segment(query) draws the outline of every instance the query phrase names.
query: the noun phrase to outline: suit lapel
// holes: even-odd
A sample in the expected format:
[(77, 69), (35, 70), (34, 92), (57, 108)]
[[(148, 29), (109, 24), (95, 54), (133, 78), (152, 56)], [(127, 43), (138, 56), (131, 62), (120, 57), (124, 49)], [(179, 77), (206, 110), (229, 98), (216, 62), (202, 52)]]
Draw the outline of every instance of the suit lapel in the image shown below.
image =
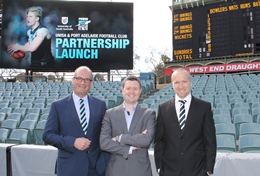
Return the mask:
[(138, 123), (138, 122), (142, 117), (142, 113), (141, 108), (139, 104), (138, 103), (132, 120), (129, 130), (130, 134), (134, 129), (135, 127)]
[(192, 96), (191, 103), (189, 109), (188, 115), (186, 119), (185, 126), (183, 130), (184, 132), (187, 126), (188, 129), (189, 123), (190, 121), (191, 123), (191, 119), (197, 108), (198, 103), (197, 105), (197, 99), (196, 98)]
[(73, 118), (74, 120), (73, 119), (74, 124), (81, 133), (83, 134), (83, 132), (79, 119), (76, 108), (75, 107), (73, 99), (72, 94), (69, 96), (68, 96), (67, 100), (67, 104), (65, 109), (67, 109), (67, 111), (70, 115), (69, 114), (69, 118)]
[[(175, 123), (178, 127), (179, 125), (178, 118), (175, 105), (175, 98), (174, 98), (170, 100), (170, 103), (168, 109), (169, 107), (169, 110), (165, 112), (171, 112), (171, 114), (169, 114), (171, 118), (172, 121), (173, 119), (173, 123)], [(173, 109), (170, 108), (174, 107), (173, 108)]]
[(118, 107), (119, 108), (115, 115), (119, 124), (119, 126), (123, 127), (122, 128), (123, 134), (127, 134), (129, 133), (127, 127), (125, 116), (123, 104)]
[(87, 135), (91, 135), (90, 134), (93, 130), (92, 128), (95, 126), (91, 124), (93, 124), (95, 119), (92, 117), (95, 117), (94, 112), (95, 114), (95, 105), (93, 99), (92, 101), (92, 97), (88, 96), (89, 111), (89, 119), (88, 126)]

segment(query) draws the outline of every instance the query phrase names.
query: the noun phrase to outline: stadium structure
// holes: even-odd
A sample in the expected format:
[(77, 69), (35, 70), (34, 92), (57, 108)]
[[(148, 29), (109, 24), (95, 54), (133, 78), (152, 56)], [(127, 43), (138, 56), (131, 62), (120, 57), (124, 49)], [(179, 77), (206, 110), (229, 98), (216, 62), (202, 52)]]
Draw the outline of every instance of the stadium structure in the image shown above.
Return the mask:
[[(214, 171), (214, 176), (221, 176), (234, 175), (238, 176), (253, 175), (259, 175), (260, 149), (260, 61), (260, 0), (181, 0), (174, 1), (170, 7), (173, 14), (173, 60), (165, 63), (165, 76), (170, 75), (177, 67), (185, 67), (192, 73), (192, 95), (206, 101), (211, 102), (211, 106), (215, 123), (217, 139), (217, 156)], [(0, 175), (26, 176), (30, 175), (43, 176), (55, 176), (55, 166), (57, 154), (57, 149), (47, 145), (42, 141), (42, 135), (51, 104), (54, 101), (70, 94), (73, 89), (71, 82), (55, 82), (38, 80), (34, 82), (0, 82)], [(153, 73), (140, 73), (140, 78), (142, 82), (142, 93), (139, 102), (141, 106), (153, 109), (157, 113), (158, 105), (174, 97), (175, 93), (171, 84), (167, 84), (163, 89), (156, 89), (154, 82), (156, 78)], [(112, 108), (122, 103), (123, 99), (120, 89), (122, 81), (99, 81), (95, 80), (89, 94), (105, 101), (108, 109)], [(150, 145), (149, 152), (154, 176), (158, 175), (155, 169), (153, 154), (153, 144)]]
[(170, 9), (172, 10), (173, 22), (173, 61), (166, 62), (166, 74), (171, 74), (171, 68), (178, 67), (184, 67), (191, 68), (191, 73), (201, 74), (210, 73), (219, 73), (257, 71), (259, 70), (260, 52), (260, 42), (259, 1), (241, 0), (181, 0), (177, 1), (174, 1)]

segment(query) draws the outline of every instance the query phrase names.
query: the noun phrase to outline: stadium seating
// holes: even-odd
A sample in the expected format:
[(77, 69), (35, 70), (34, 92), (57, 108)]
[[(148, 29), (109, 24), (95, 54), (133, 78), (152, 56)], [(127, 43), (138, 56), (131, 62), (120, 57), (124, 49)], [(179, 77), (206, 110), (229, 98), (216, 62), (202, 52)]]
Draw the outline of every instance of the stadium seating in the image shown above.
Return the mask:
[(111, 99), (103, 99), (103, 101), (105, 101), (107, 109), (109, 109), (115, 106), (116, 103), (115, 100)]
[(44, 142), (42, 138), (43, 133), (46, 122), (46, 120), (40, 120), (37, 124), (35, 128), (33, 130), (33, 135), (34, 143), (37, 145), (44, 145)]
[(43, 120), (47, 120), (49, 113), (45, 113), (41, 115), (39, 121)]
[(44, 97), (39, 97), (32, 102), (35, 104), (40, 103), (45, 104), (46, 102), (46, 98)]
[(260, 153), (260, 135), (250, 134), (246, 135), (241, 135), (239, 138), (239, 152), (246, 153), (244, 152), (251, 153), (256, 153), (254, 152)]
[(4, 121), (5, 120), (7, 116), (6, 113), (2, 112), (0, 112), (0, 126), (3, 120)]
[(216, 134), (217, 135), (226, 134), (224, 135), (229, 135), (233, 136), (234, 141), (236, 137), (236, 132), (235, 125), (230, 123), (217, 123), (219, 124), (215, 124)]
[(234, 120), (235, 116), (243, 114), (246, 115), (250, 115), (249, 110), (249, 109), (245, 107), (243, 108), (244, 107), (241, 107), (237, 108), (233, 108), (232, 111), (232, 120)]
[(34, 103), (33, 106), (33, 108), (37, 108), (41, 109), (45, 108), (45, 103)]
[(19, 126), (19, 129), (26, 129), (28, 132), (28, 139), (29, 143), (34, 143), (33, 140), (34, 142), (33, 137), (33, 131), (37, 123), (37, 121), (33, 120), (32, 120), (27, 119), (23, 120)]
[(118, 106), (119, 104), (117, 97), (118, 96), (113, 96), (115, 95), (111, 96), (107, 96), (106, 99), (111, 100), (115, 103), (111, 106), (115, 107), (113, 106)]
[(217, 144), (217, 152), (221, 152), (228, 153), (236, 152), (236, 145), (234, 137), (232, 135), (222, 134), (218, 134), (217, 136), (216, 134)]
[(42, 110), (41, 108), (41, 113), (44, 114), (49, 114), (50, 110), (50, 108), (43, 108)]
[(0, 109), (0, 112), (6, 113), (8, 116), (11, 112), (12, 114), (13, 109), (9, 107), (5, 107), (5, 108)]
[(25, 117), (24, 116), (24, 120), (32, 120), (36, 122), (38, 122), (40, 115), (35, 113), (27, 113)]
[(5, 140), (9, 137), (10, 131), (9, 130), (4, 128), (0, 128), (0, 143), (5, 143)]
[(231, 123), (231, 118), (229, 114), (217, 114), (213, 116), (214, 122), (215, 124), (222, 123)]
[(253, 102), (252, 105), (251, 109), (258, 108), (260, 108), (260, 101), (258, 102)]
[(15, 109), (20, 107), (21, 105), (20, 101), (19, 103), (14, 103), (12, 102), (9, 106), (10, 108)]
[(140, 103), (140, 106), (147, 108), (149, 108), (149, 104), (144, 103)]
[(260, 115), (260, 105), (259, 107), (253, 108), (252, 109), (251, 115), (252, 113), (253, 122), (257, 122), (257, 116)]
[(156, 104), (151, 104), (150, 107), (152, 109), (158, 109), (158, 107), (159, 103), (154, 103)]
[(258, 115), (256, 119), (257, 119), (256, 122), (256, 123), (260, 124), (260, 115)]
[(21, 105), (23, 101), (24, 97), (15, 97), (15, 98), (12, 102), (12, 104), (19, 103)]
[(27, 112), (27, 109), (25, 108), (20, 108), (22, 107), (14, 109), (13, 113), (19, 113), (23, 116), (21, 117), (24, 118)]
[(222, 115), (225, 114), (230, 116), (230, 109), (228, 108), (215, 108), (217, 109), (213, 109), (213, 115), (220, 115), (218, 114)]
[(248, 103), (242, 102), (237, 102), (234, 104), (234, 108), (246, 108), (248, 111), (250, 108), (250, 107)]
[(31, 114), (31, 113), (40, 115), (41, 113), (41, 108), (35, 107), (31, 107), (33, 108), (28, 109), (27, 114)]
[(123, 99), (122, 93), (120, 92), (121, 93), (116, 93), (115, 96), (117, 96), (117, 103), (118, 105), (122, 104), (124, 100)]
[(243, 135), (252, 134), (256, 134), (260, 135), (260, 124), (256, 123), (243, 123), (241, 124), (240, 125), (240, 136)]
[(15, 126), (19, 126), (21, 122), (22, 118), (22, 115), (19, 113), (10, 113), (7, 117), (6, 119), (13, 119), (17, 121), (17, 125)]
[(20, 129), (14, 129), (11, 133), (9, 137), (9, 139), (8, 137), (5, 141), (5, 143), (20, 144), (27, 144), (29, 143), (28, 130)]
[[(32, 104), (34, 101), (34, 99), (30, 98), (28, 99), (27, 97), (23, 102), (23, 104), (28, 104), (26, 103)], [(31, 106), (30, 105), (30, 107), (31, 107)]]
[[(24, 108), (29, 109), (33, 107), (33, 103), (28, 103), (30, 102), (26, 103), (23, 103), (21, 106), (21, 108)], [(31, 101), (33, 100), (28, 100)]]
[(12, 131), (12, 130), (17, 128), (17, 123), (18, 125), (17, 120), (11, 119), (7, 119), (3, 121), (2, 120), (1, 128), (5, 128), (10, 130), (8, 131)]
[(156, 100), (154, 99), (145, 99), (143, 102), (143, 104), (147, 104), (148, 106), (149, 109), (151, 105), (156, 103)]
[(9, 107), (9, 103), (5, 102), (1, 102), (0, 105), (0, 109), (7, 108)]
[[(249, 74), (253, 77), (245, 74), (238, 75), (232, 74), (234, 75), (192, 75), (193, 84), (191, 89), (193, 95), (206, 101), (210, 102), (212, 106), (212, 110), (216, 128), (216, 133), (223, 136), (225, 132), (228, 133), (226, 128), (230, 130), (237, 126), (235, 129), (236, 141), (242, 134), (240, 128), (243, 123), (238, 122), (238, 119), (235, 120), (235, 115), (240, 115), (244, 114), (251, 117), (253, 123), (260, 123), (259, 111), (260, 107), (260, 101), (259, 97), (260, 89), (260, 77), (256, 74)], [(34, 130), (39, 121), (47, 119), (50, 109), (51, 103), (56, 100), (70, 94), (73, 89), (71, 82), (32, 82), (24, 83), (0, 83), (0, 89), (3, 88), (0, 92), (2, 96), (0, 98), (0, 103), (8, 103), (8, 107), (11, 111), (0, 112), (0, 124), (7, 119), (10, 114), (15, 113), (20, 113), (22, 117), (21, 120), (21, 124), (26, 116), (33, 111), (32, 108), (36, 106), (41, 110), (38, 114), (38, 118), (36, 118), (31, 134), (31, 143), (36, 143), (36, 139), (34, 136)], [(121, 81), (115, 82), (108, 81), (104, 82), (98, 81), (94, 81), (89, 94), (106, 101), (109, 108), (119, 105), (124, 101), (120, 90), (121, 86)], [(154, 85), (150, 82), (142, 81), (143, 87), (143, 92), (140, 98), (141, 103), (139, 104), (142, 106), (148, 107), (157, 112), (158, 104), (167, 101), (175, 96), (175, 92), (170, 84), (152, 94)], [(40, 140), (41, 137), (39, 137), (37, 144), (43, 144)], [(108, 99), (116, 102), (111, 104)], [(224, 126), (232, 125), (234, 127), (224, 127)], [(12, 128), (15, 129), (19, 128), (20, 125)], [(39, 105), (36, 103), (43, 103), (43, 105)], [(13, 96), (10, 99), (7, 95)], [(146, 103), (152, 101), (152, 103)], [(27, 102), (29, 105), (25, 105)], [(235, 110), (236, 108), (241, 110)], [(5, 129), (3, 126), (1, 129)]]
[(226, 103), (222, 102), (224, 103), (216, 103), (216, 106), (215, 107), (219, 109), (224, 108), (230, 109), (231, 111), (231, 104), (227, 102)]
[(243, 123), (253, 123), (252, 116), (248, 114), (238, 114), (234, 116), (234, 122), (236, 129), (236, 139), (238, 139), (240, 134), (240, 125)]

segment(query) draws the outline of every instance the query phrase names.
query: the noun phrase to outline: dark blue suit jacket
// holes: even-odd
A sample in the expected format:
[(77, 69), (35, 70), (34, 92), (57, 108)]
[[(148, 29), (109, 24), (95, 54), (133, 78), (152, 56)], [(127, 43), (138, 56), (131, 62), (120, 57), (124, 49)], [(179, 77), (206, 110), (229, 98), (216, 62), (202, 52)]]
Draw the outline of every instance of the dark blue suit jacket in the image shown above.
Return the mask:
[[(74, 103), (73, 99), (71, 95), (59, 100), (52, 103), (48, 119), (47, 120), (44, 132), (43, 137), (44, 142), (50, 145), (54, 146), (58, 148), (57, 167), (57, 174), (60, 176), (70, 176), (74, 175), (79, 176), (84, 176), (92, 175), (94, 174), (89, 170), (94, 168), (99, 175), (104, 175), (108, 159), (109, 159), (109, 154), (101, 151), (99, 143), (99, 139), (102, 122), (104, 115), (106, 111), (106, 105), (104, 101), (88, 96), (90, 115), (88, 130), (86, 136), (83, 132), (78, 116)], [(84, 137), (88, 138), (91, 142), (90, 147), (83, 151), (77, 150), (74, 146), (74, 140), (79, 137)]]

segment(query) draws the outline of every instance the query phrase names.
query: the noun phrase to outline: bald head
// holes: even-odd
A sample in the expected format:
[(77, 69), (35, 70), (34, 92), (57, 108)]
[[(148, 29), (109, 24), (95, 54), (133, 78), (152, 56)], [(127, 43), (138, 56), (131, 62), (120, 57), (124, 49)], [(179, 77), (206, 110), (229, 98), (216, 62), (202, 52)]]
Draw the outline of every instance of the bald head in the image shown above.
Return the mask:
[(185, 74), (186, 74), (189, 79), (191, 80), (191, 77), (190, 72), (185, 69), (186, 68), (180, 67), (182, 68), (178, 68), (175, 70), (174, 71), (171, 76), (171, 80), (173, 81), (174, 74), (175, 75), (180, 73)]
[(173, 87), (177, 95), (182, 99), (183, 99), (188, 96), (189, 92), (190, 94), (190, 89), (192, 85), (190, 73), (186, 70), (183, 68), (178, 68), (173, 72), (171, 76), (172, 82)]
[(91, 77), (92, 80), (93, 76), (92, 71), (89, 67), (85, 66), (81, 66), (77, 68), (74, 73), (74, 77), (77, 77), (79, 71), (84, 70), (85, 70), (90, 73)]

